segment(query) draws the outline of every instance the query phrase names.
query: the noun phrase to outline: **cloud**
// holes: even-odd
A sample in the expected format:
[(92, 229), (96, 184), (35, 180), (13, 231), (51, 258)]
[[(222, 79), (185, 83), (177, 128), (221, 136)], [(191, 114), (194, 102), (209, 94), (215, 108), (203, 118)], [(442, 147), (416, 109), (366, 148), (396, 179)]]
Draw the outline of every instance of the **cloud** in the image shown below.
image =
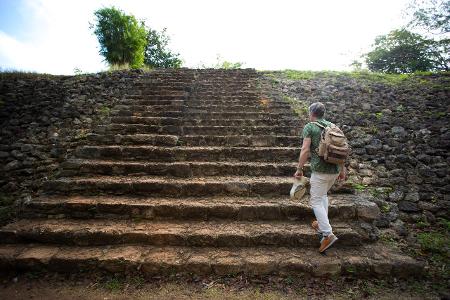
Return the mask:
[(11, 68), (57, 74), (72, 74), (75, 67), (90, 72), (95, 72), (105, 68), (102, 58), (98, 55), (97, 43), (96, 39), (89, 30), (89, 18), (93, 10), (87, 5), (79, 6), (74, 2), (59, 1), (27, 0), (24, 4), (23, 10), (29, 13), (31, 28), (29, 28), (31, 38), (26, 41), (21, 41), (3, 32), (0, 33), (0, 67)]
[(10, 36), (2, 31), (0, 31), (0, 62), (1, 62), (0, 66), (3, 68), (13, 68), (20, 69), (28, 65), (26, 61), (21, 61), (20, 58), (26, 52), (27, 46), (14, 38)]

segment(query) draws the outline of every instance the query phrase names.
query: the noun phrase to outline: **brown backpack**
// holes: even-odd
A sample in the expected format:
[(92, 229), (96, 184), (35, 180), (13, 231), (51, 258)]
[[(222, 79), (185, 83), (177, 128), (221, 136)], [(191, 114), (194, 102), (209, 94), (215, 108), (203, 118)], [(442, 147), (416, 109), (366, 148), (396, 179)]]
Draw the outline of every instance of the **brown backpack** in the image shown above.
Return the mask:
[(350, 153), (350, 147), (348, 143), (347, 139), (341, 129), (339, 129), (336, 125), (332, 124), (328, 126), (322, 124), (318, 122), (311, 122), (316, 125), (322, 129), (321, 137), (317, 153), (321, 157), (328, 163), (337, 164), (344, 164), (346, 160)]

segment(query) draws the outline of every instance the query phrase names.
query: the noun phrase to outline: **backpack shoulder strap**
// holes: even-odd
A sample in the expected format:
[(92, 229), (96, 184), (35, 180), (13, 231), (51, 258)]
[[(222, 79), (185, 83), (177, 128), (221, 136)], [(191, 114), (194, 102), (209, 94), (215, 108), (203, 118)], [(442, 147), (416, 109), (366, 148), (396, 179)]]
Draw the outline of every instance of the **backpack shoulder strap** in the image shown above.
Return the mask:
[(322, 129), (326, 129), (324, 128), (328, 127), (318, 122), (311, 122), (311, 123), (316, 125)]

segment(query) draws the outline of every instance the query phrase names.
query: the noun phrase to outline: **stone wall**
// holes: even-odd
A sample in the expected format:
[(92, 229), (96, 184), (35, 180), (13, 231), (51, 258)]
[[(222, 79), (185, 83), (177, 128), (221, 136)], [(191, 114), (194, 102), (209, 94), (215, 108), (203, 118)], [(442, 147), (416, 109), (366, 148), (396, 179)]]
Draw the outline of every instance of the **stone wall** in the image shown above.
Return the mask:
[(114, 104), (132, 85), (133, 79), (139, 76), (139, 72), (126, 72), (101, 73), (89, 75), (67, 76), (58, 76), (34, 74), (0, 73), (0, 196), (24, 200), (30, 199), (39, 188), (44, 180), (52, 176), (58, 168), (58, 164), (68, 156), (98, 122), (104, 122), (108, 117), (110, 109)]
[[(379, 227), (396, 226), (401, 231), (403, 221), (422, 221), (433, 223), (437, 217), (449, 217), (450, 190), (449, 155), (450, 141), (449, 116), (450, 108), (449, 75), (416, 76), (398, 82), (348, 75), (319, 74), (306, 79), (292, 80), (283, 73), (272, 72), (266, 74), (273, 87), (281, 92), (290, 102), (295, 104), (297, 110), (305, 119), (309, 103), (323, 101), (328, 108), (328, 118), (343, 128), (350, 140), (354, 153), (349, 161), (350, 179), (356, 189), (371, 193), (383, 213), (378, 223)], [(5, 195), (26, 201), (33, 197), (44, 181), (54, 175), (59, 165), (83, 140), (96, 124), (107, 121), (111, 107), (133, 88), (133, 82), (142, 75), (140, 71), (119, 72), (74, 76), (58, 76), (27, 74), (0, 74), (0, 196)]]
[(349, 161), (350, 180), (357, 189), (371, 193), (383, 213), (377, 225), (381, 227), (397, 226), (403, 232), (403, 221), (434, 223), (437, 217), (449, 217), (450, 195), (450, 121), (450, 74), (403, 77), (398, 78), (366, 76), (351, 74), (318, 73), (310, 78), (293, 80), (284, 72), (270, 72), (265, 75), (279, 91), (295, 106), (300, 115), (307, 116), (307, 109), (310, 104), (317, 101), (323, 102), (327, 109), (327, 118), (341, 127), (349, 138), (353, 152)]

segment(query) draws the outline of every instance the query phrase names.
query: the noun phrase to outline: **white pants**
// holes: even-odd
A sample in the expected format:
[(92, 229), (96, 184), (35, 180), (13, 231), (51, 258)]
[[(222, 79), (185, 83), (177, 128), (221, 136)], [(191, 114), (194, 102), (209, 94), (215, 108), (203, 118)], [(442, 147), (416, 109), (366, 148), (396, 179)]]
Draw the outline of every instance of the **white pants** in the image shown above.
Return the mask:
[(332, 233), (332, 228), (329, 222), (328, 215), (328, 200), (327, 193), (332, 186), (336, 180), (339, 174), (329, 174), (323, 173), (313, 172), (310, 179), (310, 204), (313, 210), (315, 215), (318, 222), (320, 232), (323, 236), (327, 236)]

